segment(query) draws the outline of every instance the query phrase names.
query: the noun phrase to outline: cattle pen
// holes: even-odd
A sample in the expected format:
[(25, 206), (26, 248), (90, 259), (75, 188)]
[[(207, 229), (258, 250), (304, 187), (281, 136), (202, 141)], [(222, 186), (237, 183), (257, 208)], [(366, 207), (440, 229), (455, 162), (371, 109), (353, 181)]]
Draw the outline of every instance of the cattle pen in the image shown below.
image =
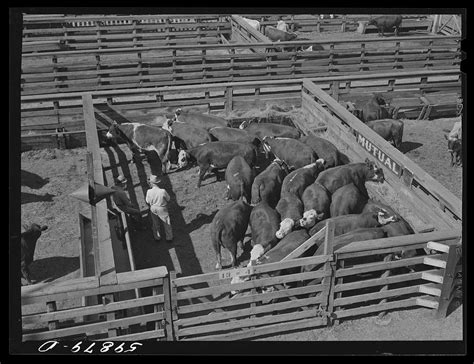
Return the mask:
[[(315, 235), (296, 250), (289, 258), (279, 262), (219, 272), (180, 277), (162, 267), (159, 279), (155, 278), (153, 269), (117, 274), (117, 284), (101, 286), (95, 277), (82, 278), (74, 282), (62, 282), (50, 284), (41, 289), (24, 286), (22, 303), (93, 294), (100, 294), (153, 286), (158, 295), (75, 309), (24, 316), (24, 322), (59, 322), (66, 318), (98, 312), (112, 313), (129, 307), (162, 305), (152, 313), (116, 319), (105, 319), (89, 324), (50, 330), (34, 333), (25, 333), (24, 340), (30, 340), (79, 335), (97, 335), (97, 331), (120, 326), (125, 333), (114, 337), (126, 340), (140, 338), (159, 338), (163, 340), (226, 340), (251, 338), (275, 332), (326, 325), (334, 320), (403, 307), (423, 306), (435, 310), (438, 316), (443, 316), (460, 282), (454, 278), (460, 269), (461, 202), (425, 172), (364, 125), (326, 92), (341, 91), (326, 79), (316, 80), (303, 79), (298, 85), (299, 90), (292, 93), (307, 116), (304, 123), (294, 122), (305, 134), (324, 132), (342, 151), (356, 160), (366, 157), (374, 158), (373, 151), (366, 145), (375, 146), (384, 156), (378, 160), (386, 172), (385, 190), (369, 187), (374, 196), (383, 201), (390, 195), (401, 202), (407, 219), (416, 231), (414, 235), (353, 243), (347, 248), (318, 257), (297, 259), (315, 243)], [(398, 260), (391, 260), (385, 257), (401, 250), (422, 248), (437, 253)], [(269, 272), (298, 267), (320, 265), (320, 269), (310, 272), (268, 277)], [(320, 279), (321, 283), (286, 289), (291, 282), (306, 282)], [(99, 113), (101, 92), (91, 94), (97, 116), (105, 114)], [(230, 284), (230, 279), (236, 275), (253, 277), (249, 282)], [(144, 331), (134, 332), (125, 327), (146, 322), (155, 323), (151, 330), (149, 325), (141, 325)], [(435, 80), (432, 84), (427, 72), (423, 87), (438, 89), (441, 83)], [(374, 259), (372, 263), (356, 264), (351, 262), (367, 255)], [(251, 292), (230, 300), (225, 298), (234, 290)], [(459, 74), (453, 71), (454, 80), (445, 81), (449, 88), (458, 86)], [(172, 89), (138, 90), (142, 93), (176, 91)], [(257, 293), (258, 288), (276, 287), (275, 291), (268, 293)], [(202, 98), (193, 98), (187, 105), (203, 105)], [(258, 102), (268, 102), (274, 98), (261, 93)], [(80, 92), (63, 96), (71, 99), (84, 97)], [(392, 83), (394, 99), (396, 103), (397, 83)], [(236, 89), (250, 85), (234, 83), (232, 89)], [(224, 90), (231, 86), (220, 84), (213, 86)], [(399, 74), (397, 80), (406, 89), (403, 79)], [(203, 98), (211, 91), (206, 84)], [(413, 78), (413, 74), (405, 74), (406, 79)], [(331, 239), (330, 228), (327, 239)]]
[[(171, 16), (24, 16), (21, 87), (21, 151), (48, 148), (68, 149), (86, 146), (89, 185), (110, 185), (110, 175), (117, 174), (111, 161), (104, 161), (104, 133), (113, 122), (136, 122), (160, 126), (179, 106), (229, 118), (235, 127), (248, 118), (246, 111), (271, 104), (298, 109), (300, 117), (284, 117), (277, 120), (298, 128), (305, 135), (324, 136), (353, 162), (372, 159), (384, 170), (384, 185), (366, 184), (371, 198), (394, 207), (413, 229), (415, 234), (356, 242), (334, 251), (334, 227), (331, 222), (280, 261), (183, 276), (164, 265), (137, 269), (133, 252), (139, 242), (133, 240), (126, 214), (111, 210), (110, 198), (91, 206), (91, 215), (80, 214), (81, 244), (80, 262), (81, 278), (21, 287), (21, 307), (40, 306), (39, 312), (22, 311), (23, 341), (51, 340), (196, 341), (250, 340), (278, 333), (329, 326), (342, 321), (406, 308), (423, 307), (432, 311), (435, 318), (444, 318), (462, 283), (462, 202), (429, 174), (350, 113), (344, 104), (364, 101), (374, 93), (380, 93), (404, 118), (418, 120), (456, 116), (461, 100), (461, 37), (417, 33), (431, 30), (433, 20), (406, 17), (405, 30), (410, 36), (385, 38), (319, 39), (323, 51), (300, 51), (314, 40), (271, 42), (264, 35), (264, 27), (274, 24), (276, 15), (241, 15), (261, 21), (262, 31), (256, 31), (236, 15), (179, 15)], [(346, 15), (325, 19), (288, 15), (285, 19), (293, 32), (356, 32), (368, 18), (353, 19)], [(316, 256), (304, 256), (319, 240), (324, 242), (324, 254)], [(80, 298), (81, 305), (58, 310), (60, 302)], [(405, 257), (401, 252), (417, 250), (417, 255)], [(364, 33), (375, 32), (375, 27), (364, 27)], [(236, 277), (245, 278), (241, 283), (230, 283)]]

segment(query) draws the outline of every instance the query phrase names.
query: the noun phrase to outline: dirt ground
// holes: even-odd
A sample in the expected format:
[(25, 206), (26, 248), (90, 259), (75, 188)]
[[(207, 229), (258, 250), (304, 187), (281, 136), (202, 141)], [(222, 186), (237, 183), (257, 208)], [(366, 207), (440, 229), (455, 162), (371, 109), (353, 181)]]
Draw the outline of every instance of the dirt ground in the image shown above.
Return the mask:
[[(89, 206), (69, 196), (74, 191), (87, 181), (85, 156), (86, 148), (68, 150), (45, 150), (24, 152), (21, 156), (21, 223), (36, 223), (48, 225), (48, 230), (44, 232), (38, 242), (31, 270), (33, 277), (39, 281), (65, 280), (80, 277), (79, 265), (80, 233), (78, 219), (78, 212), (87, 212)], [(163, 185), (169, 192), (172, 200), (170, 211), (175, 238), (173, 243), (154, 242), (149, 229), (132, 233), (137, 269), (163, 265), (183, 276), (209, 272), (214, 270), (215, 258), (209, 239), (209, 225), (217, 211), (227, 204), (224, 198), (225, 182), (216, 182), (213, 174), (203, 181), (201, 188), (197, 190), (198, 167), (194, 166), (188, 169), (163, 176)], [(457, 308), (444, 320), (433, 320), (428, 309), (401, 310), (389, 313), (385, 320), (378, 320), (373, 316), (344, 322), (334, 327), (296, 332), (260, 339), (267, 340), (310, 341), (353, 340), (462, 340), (462, 306)], [(455, 118), (434, 120), (405, 120), (405, 131), (404, 142), (406, 154), (456, 195), (462, 199), (462, 168), (449, 166), (449, 156), (443, 134), (453, 126)], [(146, 178), (153, 171), (146, 160), (138, 164), (130, 163), (131, 154), (125, 145), (103, 148), (101, 152), (107, 185), (111, 184), (114, 177), (122, 172), (131, 182), (128, 192), (133, 203), (137, 204), (143, 213), (143, 221), (150, 226), (144, 197), (147, 189)], [(223, 265), (230, 263), (228, 255), (223, 253)], [(248, 250), (239, 259), (248, 259)]]

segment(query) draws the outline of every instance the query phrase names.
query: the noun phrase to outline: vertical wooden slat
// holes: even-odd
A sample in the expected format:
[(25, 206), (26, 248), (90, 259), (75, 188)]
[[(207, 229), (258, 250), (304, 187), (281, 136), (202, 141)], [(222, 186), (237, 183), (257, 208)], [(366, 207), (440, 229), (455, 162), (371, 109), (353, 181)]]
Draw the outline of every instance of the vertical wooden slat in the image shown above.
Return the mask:
[[(105, 305), (109, 304), (114, 302), (114, 295), (112, 294), (102, 295), (102, 303)], [(108, 337), (112, 338), (113, 337), (117, 336), (118, 333), (120, 329), (118, 328), (111, 328), (113, 329), (108, 329)], [(106, 315), (106, 320), (108, 321), (112, 321), (116, 319), (116, 313), (114, 312), (108, 312)]]
[[(166, 337), (162, 340), (173, 341), (174, 339), (173, 323), (172, 310), (172, 294), (170, 280), (170, 274), (167, 274), (163, 279), (163, 288), (164, 302), (163, 306), (165, 314), (164, 323), (165, 333)], [(173, 277), (175, 278), (175, 274)]]
[(233, 91), (232, 87), (226, 87), (225, 94), (226, 99), (225, 102), (225, 110), (227, 114), (231, 113), (233, 109)]
[(446, 262), (446, 268), (444, 269), (443, 282), (440, 295), (438, 308), (435, 317), (438, 319), (446, 317), (447, 311), (452, 298), (452, 293), (453, 283), (455, 278), (456, 266), (460, 258), (459, 245), (450, 245), (448, 255)]
[(169, 274), (169, 278), (168, 282), (165, 278), (164, 285), (169, 285), (168, 299), (165, 294), (165, 305), (167, 321), (168, 326), (167, 329), (167, 337), (168, 341), (179, 340), (178, 331), (178, 326), (176, 322), (179, 319), (177, 311), (178, 310), (177, 293), (177, 289), (176, 285), (174, 281), (176, 278), (176, 272), (172, 270)]
[[(393, 260), (393, 254), (388, 254), (384, 257), (383, 261), (385, 262), (388, 262)], [(386, 270), (381, 276), (381, 278), (385, 278), (389, 276), (390, 276), (390, 270)], [(378, 314), (378, 318), (381, 318), (385, 316), (386, 312), (387, 311), (383, 311)], [(384, 292), (384, 291), (388, 290), (388, 285), (384, 285), (380, 290), (380, 292)], [(387, 299), (384, 299), (380, 301), (379, 304), (383, 304), (387, 302)]]
[[(91, 230), (93, 250), (94, 262), (94, 274), (99, 277), (101, 272), (100, 267), (100, 256), (98, 235), (97, 220), (97, 207), (91, 204)], [(92, 152), (88, 151), (86, 155), (86, 159), (88, 175), (88, 180), (89, 188), (94, 188), (94, 166)]]
[[(326, 311), (330, 315), (333, 311), (334, 293), (333, 295), (334, 284), (335, 270), (335, 266), (333, 261), (329, 261), (324, 264), (324, 270), (328, 271), (331, 270), (332, 274), (328, 277), (324, 277), (322, 281), (322, 285), (328, 285), (324, 292), (327, 298), (327, 304), (325, 305), (321, 304), (321, 308)], [(333, 255), (333, 249), (334, 233), (335, 225), (334, 221), (327, 221), (326, 224), (326, 228), (323, 253), (325, 255)], [(331, 324), (332, 320), (329, 315), (327, 318), (327, 325)]]
[[(154, 305), (153, 306), (153, 312), (157, 313), (158, 312), (163, 311), (163, 304), (156, 304)], [(163, 328), (163, 322), (159, 320), (158, 320), (156, 321), (155, 322), (155, 330), (159, 330)], [(159, 293), (158, 287), (154, 286), (156, 287), (152, 287), (152, 295), (158, 295)]]

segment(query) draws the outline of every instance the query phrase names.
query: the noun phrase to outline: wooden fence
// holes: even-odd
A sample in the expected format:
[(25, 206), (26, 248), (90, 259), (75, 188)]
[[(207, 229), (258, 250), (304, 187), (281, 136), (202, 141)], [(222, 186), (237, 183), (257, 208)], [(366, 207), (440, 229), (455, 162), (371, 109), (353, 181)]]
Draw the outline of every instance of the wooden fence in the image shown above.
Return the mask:
[[(230, 113), (234, 110), (247, 110), (264, 106), (268, 104), (277, 104), (281, 106), (301, 106), (302, 79), (292, 79), (211, 84), (107, 91), (93, 92), (93, 102), (100, 132), (106, 130), (108, 124), (100, 124), (101, 119), (114, 119), (135, 122), (150, 123), (159, 118), (172, 114), (177, 107), (205, 106), (209, 111)], [(418, 118), (427, 114), (433, 116), (455, 116), (456, 105), (461, 89), (461, 75), (458, 69), (451, 70), (398, 72), (321, 77), (310, 79), (340, 102), (352, 101), (357, 103), (373, 92), (380, 92), (408, 118)], [(85, 145), (81, 92), (57, 94), (22, 96), (21, 126), (22, 136), (22, 150), (37, 149), (48, 147), (56, 148), (62, 146), (69, 148)]]
[[(63, 339), (74, 340), (97, 340), (108, 338), (123, 340), (165, 339), (171, 332), (169, 316), (170, 303), (166, 300), (170, 297), (165, 294), (169, 285), (168, 273), (165, 267), (158, 267), (133, 272), (117, 273), (117, 284), (107, 285), (100, 285), (97, 277), (89, 277), (59, 282), (36, 284), (22, 287), (22, 297), (21, 302), (23, 312), (27, 311), (29, 305), (41, 305), (45, 308), (38, 312), (22, 315), (23, 335), (23, 341), (36, 340)], [(144, 288), (153, 291), (152, 295), (115, 302), (108, 300), (106, 296), (114, 296), (121, 292)], [(63, 302), (92, 296), (96, 296), (98, 301), (96, 305), (73, 308), (57, 309)], [(91, 321), (86, 318), (92, 315), (96, 315), (98, 319)], [(128, 312), (128, 316), (124, 316), (124, 310)], [(135, 308), (134, 315), (129, 314)]]
[[(324, 235), (325, 254), (300, 258), (303, 250), (289, 259), (216, 272), (177, 278), (174, 272), (168, 273), (165, 267), (152, 268), (129, 273), (119, 273), (117, 284), (100, 287), (95, 277), (56, 283), (22, 287), (22, 309), (31, 304), (46, 304), (46, 312), (23, 314), (23, 340), (71, 339), (76, 340), (142, 340), (146, 339), (167, 340), (208, 340), (217, 341), (250, 339), (261, 336), (329, 325), (334, 321), (401, 308), (421, 306), (434, 309), (438, 318), (445, 317), (448, 306), (455, 296), (455, 290), (460, 284), (456, 276), (460, 269), (459, 231), (444, 231), (353, 243), (333, 252), (332, 247), (334, 226), (328, 225), (315, 235)], [(98, 305), (57, 310), (57, 301), (78, 297), (116, 293), (122, 290), (139, 289), (153, 286), (152, 293), (139, 298), (111, 303), (106, 301)], [(396, 252), (422, 248), (433, 249), (440, 253), (391, 260)], [(99, 320), (79, 322), (85, 315), (98, 315)], [(122, 317), (123, 309), (138, 309), (135, 314)], [(231, 284), (230, 279), (237, 276), (247, 280)], [(302, 244), (309, 248), (312, 238)], [(302, 271), (303, 266), (312, 268)], [(107, 313), (107, 320), (102, 316)]]
[(249, 81), (322, 77), (330, 75), (341, 75), (400, 70), (446, 69), (460, 66), (461, 58), (461, 47), (460, 38), (456, 36), (425, 36), (421, 37), (399, 37), (330, 41), (330, 40), (318, 41), (325, 49), (318, 51), (298, 51), (297, 47), (309, 47), (315, 41), (267, 42), (251, 43), (130, 47), (120, 48), (32, 53), (22, 54), (21, 94), (27, 95), (81, 91), (91, 91), (177, 85), (241, 81)]
[(26, 54), (61, 50), (66, 51), (92, 49), (127, 48), (132, 47), (162, 46), (192, 44), (215, 44), (220, 43), (222, 37), (230, 37), (230, 25), (225, 16), (215, 15), (177, 15), (109, 16), (105, 15), (89, 16), (46, 16), (34, 17), (24, 16), (23, 28), (22, 53)]

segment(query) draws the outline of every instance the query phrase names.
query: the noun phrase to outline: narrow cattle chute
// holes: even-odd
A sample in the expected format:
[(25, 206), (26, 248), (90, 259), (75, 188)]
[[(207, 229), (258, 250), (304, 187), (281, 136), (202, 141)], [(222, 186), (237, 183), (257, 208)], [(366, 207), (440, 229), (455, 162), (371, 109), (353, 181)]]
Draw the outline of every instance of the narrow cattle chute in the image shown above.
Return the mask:
[[(21, 108), (22, 149), (87, 147), (88, 186), (72, 194), (90, 205), (90, 213), (79, 212), (81, 278), (24, 286), (21, 290), (23, 340), (212, 341), (250, 340), (310, 329), (320, 329), (367, 315), (381, 317), (395, 310), (423, 307), (433, 312), (433, 319), (445, 319), (461, 285), (462, 267), (462, 201), (400, 150), (407, 136), (396, 135), (394, 146), (361, 121), (361, 105), (378, 93), (384, 97), (388, 121), (398, 117), (418, 121), (458, 115), (463, 77), (460, 71), (461, 35), (431, 35), (432, 17), (404, 15), (397, 33), (378, 37), (368, 15), (333, 14), (332, 18), (309, 15), (231, 15), (207, 14), (179, 15), (27, 15), (23, 34)], [(100, 141), (113, 122), (159, 127), (181, 108), (198, 110), (203, 115), (223, 118), (236, 129), (253, 121), (284, 124), (301, 136), (324, 139), (338, 153), (330, 167), (366, 162), (385, 177), (362, 182), (371, 198), (396, 210), (414, 232), (408, 235), (390, 236), (379, 226), (379, 237), (347, 241), (336, 235), (332, 219), (312, 235), (308, 226), (296, 225), (290, 234), (306, 229), (304, 239), (293, 241), (288, 250), (278, 244), (286, 234), (273, 235), (277, 243), (258, 258), (241, 248), (234, 267), (228, 268), (218, 259), (217, 269), (198, 269), (199, 274), (180, 275), (176, 268), (187, 263), (157, 265), (151, 258), (144, 263), (134, 261), (144, 243), (135, 239), (126, 214), (112, 212), (107, 187), (126, 155), (118, 144), (116, 164), (105, 166)], [(183, 229), (199, 228), (213, 220), (204, 214), (183, 222)], [(198, 190), (196, 174), (192, 178), (196, 194), (204, 195), (223, 182), (206, 180)], [(309, 146), (300, 141), (300, 151), (309, 149), (309, 162), (325, 161)], [(292, 40), (271, 41), (278, 24)], [(190, 253), (178, 244), (169, 248), (178, 260)], [(305, 38), (313, 33), (336, 32), (340, 38)], [(146, 190), (143, 167), (133, 188)], [(192, 258), (196, 265), (206, 266), (206, 250)], [(258, 110), (268, 109), (270, 104), (279, 106), (263, 117), (251, 114)], [(189, 188), (174, 185), (166, 180), (178, 195)], [(313, 210), (317, 220), (331, 217)], [(82, 301), (75, 307), (67, 306), (70, 299)], [(185, 174), (184, 167), (174, 173), (185, 180)], [(264, 154), (250, 147), (258, 161)], [(459, 29), (458, 19), (452, 19), (452, 28)], [(265, 148), (273, 138), (262, 137)], [(329, 206), (332, 193), (325, 187)], [(182, 212), (170, 210), (172, 217)], [(352, 32), (357, 36), (343, 37)]]

